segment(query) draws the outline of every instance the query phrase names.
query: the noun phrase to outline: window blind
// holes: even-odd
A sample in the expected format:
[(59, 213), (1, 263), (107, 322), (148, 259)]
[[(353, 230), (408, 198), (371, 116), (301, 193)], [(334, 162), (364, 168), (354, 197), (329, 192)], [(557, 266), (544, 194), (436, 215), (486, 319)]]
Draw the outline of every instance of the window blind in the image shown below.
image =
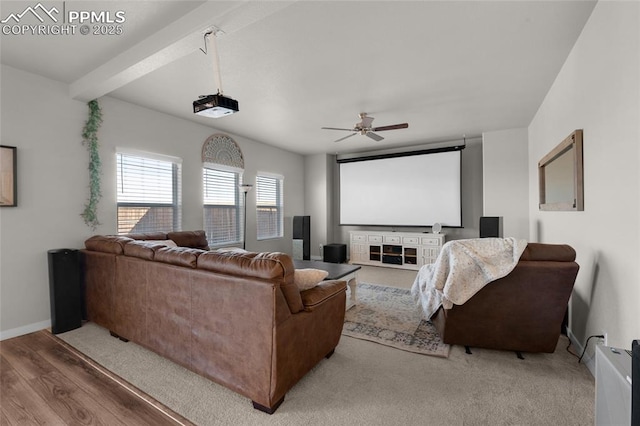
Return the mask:
[(217, 169), (209, 167), (203, 167), (203, 174), (204, 229), (210, 246), (219, 246), (235, 244), (243, 241), (243, 201), (240, 196), (239, 186), (241, 177), (239, 172)]
[(181, 183), (181, 166), (179, 162), (161, 160), (137, 155), (122, 153), (117, 153), (117, 220), (118, 234), (160, 232), (176, 231), (181, 229), (181, 197), (180, 193)]
[(256, 178), (256, 197), (257, 219), (257, 239), (263, 239), (283, 237), (283, 180), (282, 176), (262, 175), (259, 174)]

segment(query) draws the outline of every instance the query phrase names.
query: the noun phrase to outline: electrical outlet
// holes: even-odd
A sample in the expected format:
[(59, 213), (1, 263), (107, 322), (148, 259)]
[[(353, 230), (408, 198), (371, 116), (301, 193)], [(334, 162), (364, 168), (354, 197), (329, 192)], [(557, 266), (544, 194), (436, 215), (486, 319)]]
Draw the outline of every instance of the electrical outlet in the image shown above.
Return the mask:
[(323, 256), (323, 244), (319, 244), (319, 250), (320, 256)]

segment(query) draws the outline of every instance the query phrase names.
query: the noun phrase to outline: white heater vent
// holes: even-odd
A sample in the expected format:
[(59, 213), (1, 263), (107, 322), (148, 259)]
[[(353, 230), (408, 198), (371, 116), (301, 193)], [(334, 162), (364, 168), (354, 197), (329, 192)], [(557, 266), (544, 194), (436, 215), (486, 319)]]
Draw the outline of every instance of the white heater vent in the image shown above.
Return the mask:
[(631, 425), (631, 357), (626, 350), (599, 345), (596, 348), (596, 405), (595, 409), (596, 425)]

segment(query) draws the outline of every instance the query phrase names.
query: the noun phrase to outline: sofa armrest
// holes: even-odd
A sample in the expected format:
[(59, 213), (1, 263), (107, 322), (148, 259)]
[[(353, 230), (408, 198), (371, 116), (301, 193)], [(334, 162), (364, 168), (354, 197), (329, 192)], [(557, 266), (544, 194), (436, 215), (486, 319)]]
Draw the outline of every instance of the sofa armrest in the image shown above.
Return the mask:
[(322, 304), (326, 301), (342, 293), (346, 293), (346, 281), (340, 280), (326, 280), (328, 281), (323, 281), (316, 286), (300, 293), (305, 311), (313, 311), (318, 306)]
[(523, 261), (545, 261), (568, 262), (573, 262), (576, 258), (576, 252), (571, 246), (564, 244), (529, 243), (519, 259)]

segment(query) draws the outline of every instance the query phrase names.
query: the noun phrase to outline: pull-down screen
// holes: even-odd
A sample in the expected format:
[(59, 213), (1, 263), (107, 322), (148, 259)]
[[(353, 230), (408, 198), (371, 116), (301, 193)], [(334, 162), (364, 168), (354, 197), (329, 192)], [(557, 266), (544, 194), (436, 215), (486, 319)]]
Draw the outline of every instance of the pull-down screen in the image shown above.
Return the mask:
[(461, 227), (461, 150), (442, 152), (340, 163), (340, 225), (426, 226), (431, 226), (436, 223), (452, 227)]

